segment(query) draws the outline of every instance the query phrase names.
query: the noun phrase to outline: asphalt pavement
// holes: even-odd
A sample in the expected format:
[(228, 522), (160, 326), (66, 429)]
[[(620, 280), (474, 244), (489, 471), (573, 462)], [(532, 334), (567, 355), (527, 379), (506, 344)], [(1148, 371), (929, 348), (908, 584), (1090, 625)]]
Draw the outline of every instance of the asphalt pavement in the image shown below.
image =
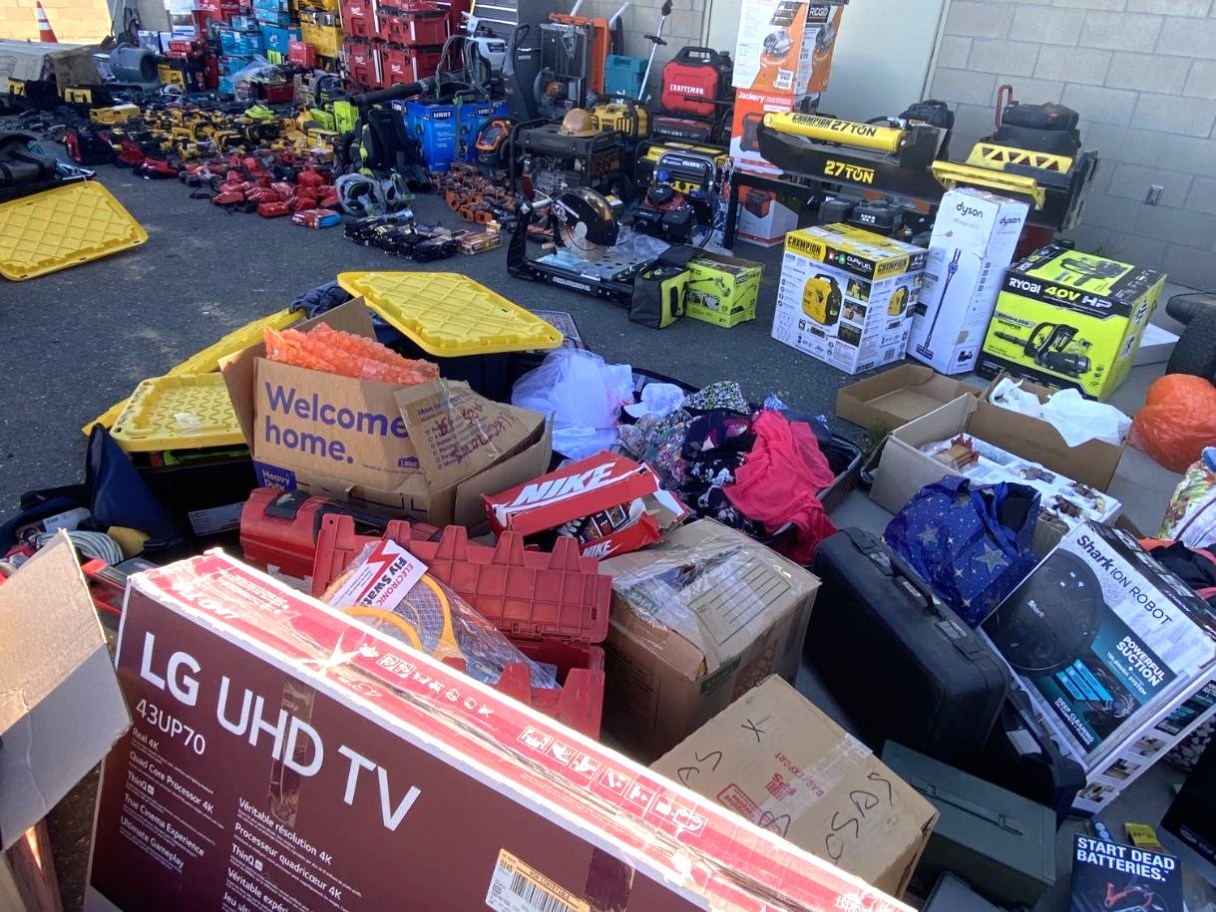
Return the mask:
[[(251, 214), (234, 214), (191, 197), (189, 189), (175, 180), (146, 180), (111, 166), (102, 166), (97, 177), (147, 230), (149, 242), (133, 250), (22, 283), (0, 282), (0, 313), (8, 327), (6, 405), (0, 418), (0, 516), (12, 514), (23, 491), (81, 481), (84, 469), (84, 424), (127, 395), (144, 378), (155, 377), (238, 326), (286, 306), (296, 295), (345, 271), (398, 270), (462, 272), (528, 309), (570, 312), (588, 346), (608, 360), (647, 368), (699, 386), (720, 379), (736, 379), (754, 400), (774, 391), (792, 407), (816, 414), (832, 415), (836, 390), (854, 379), (769, 338), (780, 265), (780, 251), (739, 244), (735, 254), (763, 262), (765, 271), (757, 320), (728, 330), (686, 318), (661, 332), (630, 323), (622, 307), (559, 288), (513, 279), (505, 270), (505, 249), (428, 264), (416, 264), (346, 241), (339, 227), (317, 231)], [(436, 195), (419, 195), (413, 207), (420, 221), (436, 220), (456, 228), (460, 223)]]

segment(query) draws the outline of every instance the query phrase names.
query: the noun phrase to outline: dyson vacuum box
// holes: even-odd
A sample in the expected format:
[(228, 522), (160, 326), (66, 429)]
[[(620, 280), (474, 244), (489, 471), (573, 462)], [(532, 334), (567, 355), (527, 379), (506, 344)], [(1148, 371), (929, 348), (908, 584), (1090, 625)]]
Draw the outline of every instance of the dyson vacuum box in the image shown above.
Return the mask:
[(344, 912), (405, 908), (435, 912), (669, 912), (710, 909), (761, 912), (844, 909), (892, 912), (909, 908), (862, 882), (578, 733), (217, 551), (131, 577), (116, 656), (119, 681), (135, 718), (134, 728), (105, 761), (90, 909), (275, 912), (305, 909)]

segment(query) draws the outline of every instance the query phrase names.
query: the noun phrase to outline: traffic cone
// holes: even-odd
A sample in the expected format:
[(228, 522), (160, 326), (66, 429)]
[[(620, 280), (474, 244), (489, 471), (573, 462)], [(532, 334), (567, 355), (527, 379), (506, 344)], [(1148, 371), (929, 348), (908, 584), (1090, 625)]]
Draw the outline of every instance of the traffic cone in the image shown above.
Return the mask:
[(42, 6), (41, 2), (36, 2), (36, 13), (39, 32), (39, 41), (45, 43), (58, 43), (57, 38), (50, 24), (46, 13)]

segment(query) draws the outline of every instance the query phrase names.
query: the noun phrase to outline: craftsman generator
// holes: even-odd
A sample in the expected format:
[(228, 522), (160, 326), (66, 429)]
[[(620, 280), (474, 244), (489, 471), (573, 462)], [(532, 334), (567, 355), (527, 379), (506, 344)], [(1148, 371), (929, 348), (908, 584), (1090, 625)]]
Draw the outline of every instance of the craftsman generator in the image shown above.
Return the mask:
[(664, 111), (671, 114), (684, 114), (702, 118), (712, 118), (730, 103), (733, 63), (728, 53), (700, 47), (685, 47), (663, 67), (660, 102)]

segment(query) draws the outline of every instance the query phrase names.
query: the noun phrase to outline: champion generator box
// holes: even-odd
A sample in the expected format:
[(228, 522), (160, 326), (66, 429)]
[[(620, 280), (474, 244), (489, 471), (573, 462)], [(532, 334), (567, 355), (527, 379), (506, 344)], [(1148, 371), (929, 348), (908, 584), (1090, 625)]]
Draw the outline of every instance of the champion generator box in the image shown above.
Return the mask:
[(1085, 813), (1098, 812), (1206, 717), (1197, 713), (1171, 733), (1159, 725), (1208, 685), (1216, 671), (1216, 613), (1183, 582), (1142, 550), (1133, 536), (1121, 530), (1085, 522), (1073, 529), (985, 621), (981, 629), (1014, 673), (1016, 685), (1028, 695), (1042, 721), (1066, 753), (1073, 755), (1087, 772), (1087, 784), (1074, 803), (1074, 810)]
[(794, 680), (819, 582), (809, 571), (735, 530), (703, 518), (671, 531), (654, 547), (602, 560), (599, 571), (614, 576), (609, 635), (605, 643), (607, 672), (604, 726), (634, 758), (652, 762), (771, 674)]
[(854, 375), (903, 358), (911, 326), (910, 310), (919, 292), (926, 256), (925, 250), (848, 225), (839, 224), (800, 229), (787, 235), (771, 337)]
[(1028, 205), (974, 188), (956, 188), (943, 196), (931, 237), (923, 285), (913, 309), (913, 321), (907, 354), (947, 375), (973, 371), (1001, 288), (1001, 281), (1012, 260), (1028, 214)]
[[(462, 383), (440, 380), (409, 386), (346, 377), (269, 360), (262, 341), (222, 361), (221, 368), (233, 407), (252, 455), (259, 486), (330, 496), (368, 511), (398, 517), (405, 515), (440, 526), (452, 523), (476, 527), (485, 522), (481, 497), (519, 484), (546, 472), (551, 454), (551, 432), (542, 414), (486, 400)], [(292, 328), (309, 331), (324, 322), (331, 328), (374, 338), (370, 315), (361, 297)]]
[(1075, 388), (1088, 397), (1104, 401), (1123, 382), (1134, 361), (1137, 347), (1166, 281), (1165, 274), (1050, 244), (1015, 265), (1006, 273), (976, 372), (990, 378), (1002, 369), (1056, 388)]
[(171, 910), (175, 912), (414, 909), (427, 912), (548, 912), (722, 910), (761, 912), (849, 909), (890, 912), (909, 908), (818, 858), (420, 652), (216, 551), (131, 577), (115, 656), (118, 678), (136, 723), (105, 762), (89, 910)]
[(740, 698), (652, 765), (652, 769), (683, 784), (883, 890), (896, 897), (903, 895), (939, 814), (928, 801), (789, 684), (774, 675)]
[(799, 95), (824, 91), (827, 87), (834, 49), (844, 5), (831, 0), (810, 3), (803, 0), (742, 0), (732, 83), (735, 88)]
[(687, 292), (686, 316), (722, 327), (732, 327), (740, 323), (755, 319), (758, 297), (763, 275), (763, 265), (753, 261), (704, 252), (688, 261), (689, 281)]

